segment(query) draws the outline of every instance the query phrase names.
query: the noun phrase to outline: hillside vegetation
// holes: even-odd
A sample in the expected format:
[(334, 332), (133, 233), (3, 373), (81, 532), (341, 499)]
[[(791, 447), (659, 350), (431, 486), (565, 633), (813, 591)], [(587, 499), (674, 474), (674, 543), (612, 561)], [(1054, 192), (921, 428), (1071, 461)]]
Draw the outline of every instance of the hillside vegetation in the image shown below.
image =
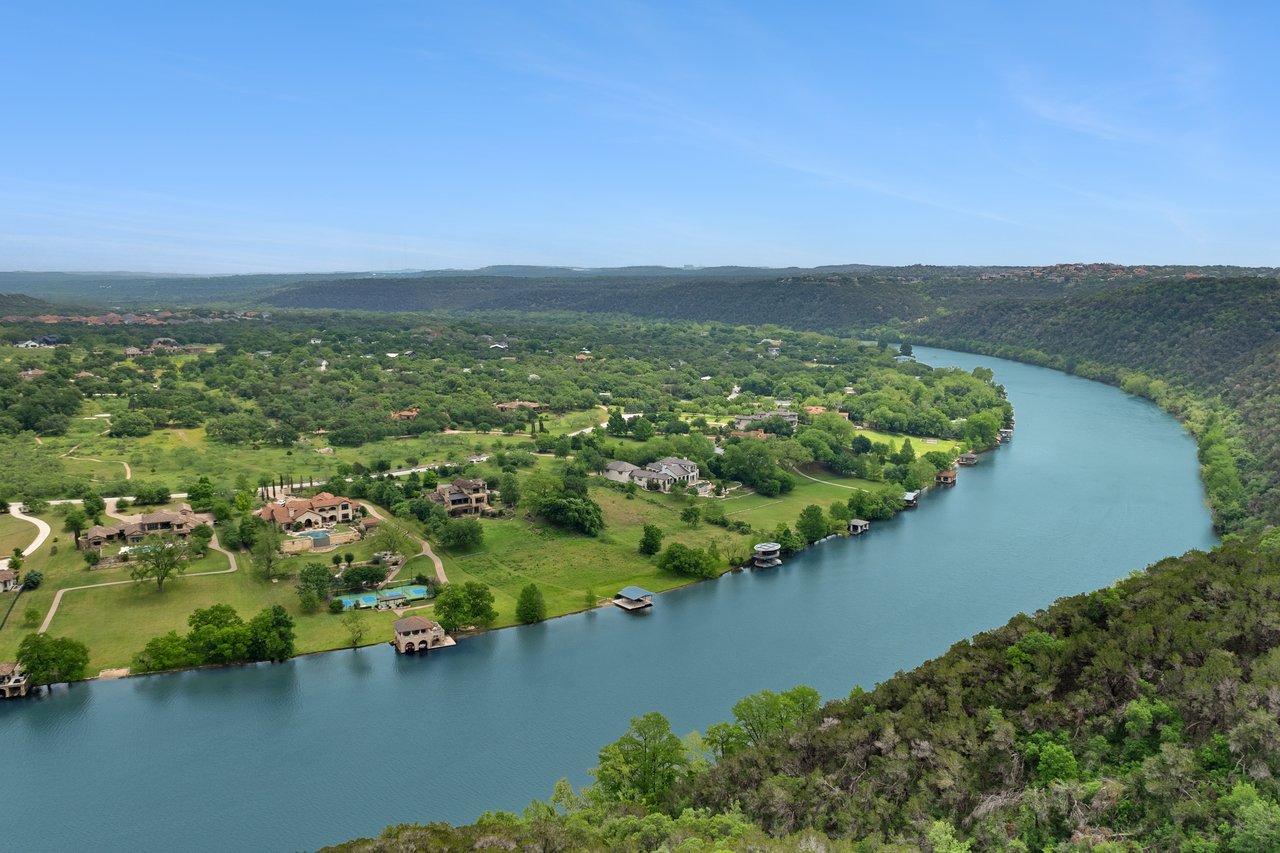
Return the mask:
[[(1201, 440), (1201, 457), (1222, 529), (1237, 529), (1251, 518), (1280, 522), (1280, 318), (1280, 282), (1273, 278), (1236, 278), (1169, 282), (1057, 299), (1001, 300), (959, 311), (914, 326), (911, 335), (953, 346), (1041, 363), (1112, 383), (1152, 399), (1185, 420)], [(1242, 438), (1226, 460), (1220, 438), (1233, 432)], [(1238, 469), (1243, 485), (1228, 482), (1231, 468)]]

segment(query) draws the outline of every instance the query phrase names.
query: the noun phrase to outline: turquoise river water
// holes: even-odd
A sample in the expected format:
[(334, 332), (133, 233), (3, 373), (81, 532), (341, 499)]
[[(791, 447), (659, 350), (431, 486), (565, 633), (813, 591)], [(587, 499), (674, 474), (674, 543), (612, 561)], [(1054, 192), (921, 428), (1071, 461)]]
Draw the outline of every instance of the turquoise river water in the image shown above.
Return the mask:
[(58, 687), (48, 698), (0, 704), (0, 739), (6, 768), (4, 850), (298, 851), (378, 831), (392, 822), (469, 821), (486, 809), (520, 809), (534, 798), (546, 798), (561, 775), (582, 784), (600, 746), (620, 736), (632, 716), (659, 709), (680, 733), (729, 717), (732, 702), (751, 692), (809, 683), (828, 698), (874, 683), (945, 651), (952, 643), (1064, 596), (1104, 586), (1161, 557), (1215, 544), (1191, 439), (1157, 407), (1099, 383), (999, 359), (921, 348), (917, 357), (936, 366), (991, 366), (1017, 409), (1015, 440), (961, 473), (958, 487), (927, 495), (918, 507), (856, 539), (825, 542), (772, 571), (740, 574), (659, 596), (655, 608), (638, 617), (613, 608), (463, 640), (457, 647), (422, 658), (396, 656), (387, 645), (310, 656), (289, 662)]

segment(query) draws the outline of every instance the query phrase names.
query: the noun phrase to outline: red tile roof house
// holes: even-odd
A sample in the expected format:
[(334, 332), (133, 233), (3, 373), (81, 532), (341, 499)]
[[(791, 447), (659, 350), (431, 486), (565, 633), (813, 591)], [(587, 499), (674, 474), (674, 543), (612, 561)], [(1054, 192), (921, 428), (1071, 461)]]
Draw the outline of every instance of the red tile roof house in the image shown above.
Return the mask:
[(299, 498), (287, 499), (267, 504), (256, 513), (258, 517), (274, 524), (282, 530), (305, 530), (354, 521), (358, 505), (351, 499), (322, 492), (311, 498)]

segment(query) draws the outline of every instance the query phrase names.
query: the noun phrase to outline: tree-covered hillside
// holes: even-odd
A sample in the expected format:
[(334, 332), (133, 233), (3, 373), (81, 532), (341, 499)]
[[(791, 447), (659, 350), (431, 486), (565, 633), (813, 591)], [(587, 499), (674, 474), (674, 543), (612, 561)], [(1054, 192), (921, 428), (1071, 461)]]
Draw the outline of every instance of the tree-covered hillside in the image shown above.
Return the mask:
[[(955, 346), (1042, 363), (1113, 383), (1152, 399), (1185, 419), (1192, 404), (1181, 398), (1177, 386), (1189, 389), (1202, 401), (1220, 402), (1225, 418), (1239, 418), (1242, 440), (1236, 461), (1245, 481), (1242, 507), (1220, 513), (1228, 530), (1250, 516), (1280, 522), (1280, 290), (1276, 278), (1199, 279), (1155, 284), (1058, 299), (1000, 300), (954, 312), (911, 327), (906, 334)], [(1192, 421), (1192, 427), (1200, 433), (1206, 425)]]

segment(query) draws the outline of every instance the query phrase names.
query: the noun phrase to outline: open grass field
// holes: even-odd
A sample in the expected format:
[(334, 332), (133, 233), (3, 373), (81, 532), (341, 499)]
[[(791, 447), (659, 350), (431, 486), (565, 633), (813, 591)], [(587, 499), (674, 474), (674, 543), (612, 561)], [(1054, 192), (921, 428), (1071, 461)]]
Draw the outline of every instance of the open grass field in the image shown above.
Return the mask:
[(600, 486), (592, 489), (592, 496), (603, 508), (607, 529), (597, 538), (566, 533), (520, 516), (509, 520), (485, 520), (485, 544), (471, 552), (437, 552), (452, 583), (479, 580), (493, 588), (499, 615), (498, 625), (515, 624), (515, 601), (522, 587), (533, 581), (543, 590), (549, 617), (586, 609), (588, 598), (609, 598), (620, 588), (634, 584), (657, 592), (689, 583), (689, 578), (660, 572), (654, 558), (638, 554), (642, 524), (654, 523), (665, 532), (664, 544), (676, 541), (703, 548), (714, 540), (723, 553), (749, 553), (753, 538), (708, 525), (692, 528), (678, 519), (684, 502), (666, 495), (642, 494), (629, 501), (621, 493)]
[(907, 436), (902, 434), (881, 432), (870, 429), (858, 429), (857, 433), (868, 438), (874, 443), (887, 443), (892, 445), (896, 448), (900, 446), (905, 439), (910, 439), (917, 456), (935, 450), (940, 450), (953, 453), (958, 453), (960, 448), (960, 442), (947, 439), (927, 438), (916, 436)]
[(791, 492), (774, 497), (767, 497), (752, 493), (741, 494), (733, 491), (720, 501), (728, 517), (733, 520), (745, 521), (758, 530), (771, 532), (780, 522), (792, 526), (805, 506), (815, 503), (825, 511), (835, 502), (845, 503), (854, 490), (900, 493), (900, 488), (857, 478), (841, 476), (817, 467), (809, 466), (800, 472), (827, 482), (816, 482), (801, 476), (796, 476), (797, 485)]
[(36, 528), (29, 523), (14, 518), (6, 512), (0, 515), (0, 556), (6, 556), (12, 553), (15, 548), (24, 548), (34, 540), (36, 533)]
[[(126, 478), (126, 462), (134, 480), (162, 483), (177, 492), (204, 475), (217, 485), (232, 486), (241, 476), (254, 486), (264, 477), (272, 479), (282, 474), (301, 480), (325, 481), (336, 473), (341, 463), (370, 465), (383, 459), (396, 468), (429, 463), (463, 462), (468, 456), (497, 449), (529, 446), (529, 434), (457, 432), (428, 434), (402, 439), (388, 438), (356, 448), (330, 447), (322, 436), (306, 436), (292, 449), (266, 446), (253, 448), (224, 445), (208, 440), (203, 428), (176, 428), (160, 430), (141, 438), (113, 438), (104, 433), (110, 422), (92, 416), (103, 411), (110, 412), (116, 401), (95, 401), (86, 406), (83, 418), (73, 420), (67, 435), (43, 438), (46, 447), (60, 457), (68, 473), (83, 477), (99, 485), (117, 485)], [(547, 434), (561, 435), (598, 425), (607, 415), (601, 408), (546, 416)], [(318, 453), (324, 447), (333, 452)]]

